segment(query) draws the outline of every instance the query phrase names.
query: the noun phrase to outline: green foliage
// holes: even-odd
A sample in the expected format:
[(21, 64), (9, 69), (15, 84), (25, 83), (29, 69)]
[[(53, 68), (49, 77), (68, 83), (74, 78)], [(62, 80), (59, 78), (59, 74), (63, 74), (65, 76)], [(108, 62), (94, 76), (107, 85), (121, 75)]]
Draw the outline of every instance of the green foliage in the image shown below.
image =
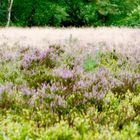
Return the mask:
[(89, 72), (94, 70), (98, 65), (96, 61), (96, 59), (95, 61), (92, 57), (88, 56), (85, 60), (84, 63), (84, 67), (85, 71)]
[[(27, 122), (19, 116), (18, 115), (14, 115), (7, 113), (8, 116), (4, 118), (3, 119), (2, 124), (1, 122), (0, 134), (0, 138), (3, 139), (10, 139), (15, 140), (20, 139), (18, 140), (23, 139), (34, 139), (35, 134), (33, 134), (32, 129), (32, 123), (29, 123)], [(15, 119), (16, 121), (16, 122), (14, 121)]]
[[(48, 0), (40, 0), (42, 1), (34, 0), (26, 0), (22, 1), (22, 5), (20, 0), (14, 0), (11, 16), (11, 25), (22, 26), (53, 26), (57, 27), (68, 26), (78, 26), (76, 27), (85, 26), (108, 26), (112, 25), (125, 26), (135, 26), (139, 27), (139, 12), (138, 8), (140, 4), (139, 0), (124, 0), (126, 1), (119, 0), (113, 1), (115, 0), (106, 0), (102, 1), (92, 0), (52, 0), (54, 1)], [(8, 0), (7, 0), (0, 2), (0, 25), (5, 25), (7, 20)]]
[(4, 26), (6, 24), (7, 16), (7, 1), (3, 2), (1, 0), (0, 5), (0, 26)]
[(53, 140), (51, 139), (56, 140), (69, 140), (74, 139), (74, 131), (66, 124), (64, 123), (66, 122), (61, 122), (58, 124), (56, 124), (56, 127), (52, 127), (48, 130), (46, 130), (45, 134), (43, 131), (41, 138), (41, 139), (46, 140)]
[(137, 7), (137, 8), (132, 11), (132, 12), (127, 15), (129, 16), (125, 19), (126, 21), (126, 25), (134, 27), (140, 27), (140, 6)]
[(35, 10), (35, 6), (37, 5), (36, 0), (35, 1), (33, 0), (30, 1), (26, 0), (22, 1), (22, 3), (21, 5), (21, 1), (17, 0), (14, 0), (12, 11), (12, 15), (11, 20), (12, 20), (12, 24), (17, 23), (16, 25), (19, 26), (28, 26), (26, 25), (30, 26), (34, 25), (33, 20), (33, 18)]
[(96, 13), (96, 8), (95, 4), (90, 4), (86, 5), (86, 4), (82, 6), (81, 9), (81, 17), (83, 17), (84, 25), (85, 26), (96, 26), (100, 25), (100, 21), (98, 21), (98, 15)]
[(44, 1), (40, 1), (39, 4), (40, 5), (36, 8), (34, 16), (34, 24), (38, 26), (46, 26), (44, 25), (53, 26), (62, 26), (62, 22), (66, 20), (67, 16), (68, 16), (65, 9), (66, 9), (66, 8), (52, 2), (48, 2), (50, 3)]

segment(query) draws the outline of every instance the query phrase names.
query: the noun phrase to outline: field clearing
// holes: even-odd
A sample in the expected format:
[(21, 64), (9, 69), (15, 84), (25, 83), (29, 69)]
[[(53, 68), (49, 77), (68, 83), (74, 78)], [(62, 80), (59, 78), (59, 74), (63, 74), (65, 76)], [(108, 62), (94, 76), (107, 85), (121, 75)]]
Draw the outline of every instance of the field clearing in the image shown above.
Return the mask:
[(104, 27), (96, 28), (72, 28), (66, 29), (68, 28), (16, 28), (12, 27), (14, 28), (0, 28), (0, 47), (14, 47), (18, 46), (23, 47), (30, 47), (45, 48), (53, 44), (58, 44), (63, 46), (67, 46), (66, 50), (68, 51), (80, 49), (85, 51), (86, 50), (90, 51), (94, 49), (97, 49), (101, 47), (105, 49), (110, 50), (116, 49), (118, 51), (122, 53), (131, 53), (136, 51), (136, 50), (140, 51), (140, 29), (124, 28), (111, 27), (109, 28)]

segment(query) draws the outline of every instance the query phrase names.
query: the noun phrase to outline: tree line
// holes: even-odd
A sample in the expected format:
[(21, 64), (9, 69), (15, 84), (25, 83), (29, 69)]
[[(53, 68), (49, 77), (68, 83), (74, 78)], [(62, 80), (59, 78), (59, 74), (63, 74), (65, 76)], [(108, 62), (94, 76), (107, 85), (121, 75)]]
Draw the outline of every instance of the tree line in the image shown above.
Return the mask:
[(78, 27), (85, 26), (133, 26), (140, 27), (140, 0), (52, 0), (18, 0), (0, 0), (0, 26), (34, 26), (46, 26), (63, 27), (74, 26)]

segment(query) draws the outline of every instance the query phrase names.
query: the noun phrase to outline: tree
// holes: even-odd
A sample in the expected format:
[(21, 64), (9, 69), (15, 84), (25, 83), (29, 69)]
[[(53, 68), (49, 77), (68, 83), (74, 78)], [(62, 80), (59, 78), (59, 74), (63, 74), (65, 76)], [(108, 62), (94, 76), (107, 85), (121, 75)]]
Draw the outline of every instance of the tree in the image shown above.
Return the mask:
[(13, 4), (13, 0), (8, 0), (8, 7), (7, 18), (7, 22), (6, 26), (8, 27), (10, 25), (11, 17), (12, 8)]

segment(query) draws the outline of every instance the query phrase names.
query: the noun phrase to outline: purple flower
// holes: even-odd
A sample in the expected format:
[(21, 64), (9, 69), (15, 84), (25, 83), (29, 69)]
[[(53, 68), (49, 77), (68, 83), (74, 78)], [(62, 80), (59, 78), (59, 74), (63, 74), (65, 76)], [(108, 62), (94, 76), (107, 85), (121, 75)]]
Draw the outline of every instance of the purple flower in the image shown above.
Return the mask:
[(47, 53), (45, 52), (40, 52), (39, 60), (40, 58), (42, 60), (46, 58)]
[(4, 93), (5, 91), (5, 87), (1, 86), (3, 87), (0, 87), (0, 95)]
[(98, 92), (98, 86), (97, 85), (92, 87), (92, 92), (94, 93)]
[(22, 68), (28, 68), (33, 61), (39, 61), (40, 62), (46, 58), (50, 52), (50, 49), (46, 50), (47, 51), (42, 51), (37, 49), (37, 51), (36, 49), (33, 53), (29, 53), (25, 55), (23, 59), (21, 64)]
[(8, 92), (8, 94), (12, 94), (13, 93), (11, 89), (12, 89), (12, 85), (14, 85), (12, 83), (8, 83), (5, 85), (0, 86), (0, 97), (3, 93)]
[(82, 80), (77, 83), (78, 85), (78, 86), (82, 87), (86, 87), (86, 83)]
[(41, 88), (42, 88), (41, 90), (44, 94), (45, 92), (45, 91), (48, 87), (49, 86), (45, 84), (47, 83), (43, 83)]
[(58, 89), (56, 85), (54, 84), (52, 84), (52, 86), (50, 88), (52, 92), (55, 91), (59, 90)]
[(90, 93), (86, 92), (84, 95), (84, 97), (89, 98), (90, 97)]
[(33, 57), (28, 54), (26, 56), (25, 54), (23, 61), (22, 59), (21, 66), (24, 68), (28, 68), (28, 67), (32, 61), (33, 59)]
[(90, 93), (86, 92), (84, 95), (84, 97), (88, 98), (86, 99), (91, 99), (96, 97), (96, 93), (92, 94), (94, 93)]
[(123, 63), (121, 59), (118, 60), (118, 65), (122, 65)]
[(108, 85), (108, 81), (104, 76), (101, 80), (102, 84), (106, 86)]
[(45, 51), (40, 51), (39, 55), (38, 59), (39, 57), (39, 60), (44, 60), (49, 54), (51, 50), (49, 49)]
[(31, 91), (29, 89), (25, 88), (23, 89), (21, 89), (22, 94), (27, 95), (25, 96), (29, 96), (32, 95)]
[(100, 93), (98, 98), (101, 99), (103, 99), (105, 97), (105, 93), (101, 92)]
[(54, 101), (50, 103), (50, 107), (52, 108), (63, 107), (65, 108), (66, 107), (66, 103), (64, 99), (60, 96), (57, 95), (54, 97)]
[(58, 69), (56, 70), (55, 71), (55, 75), (61, 77), (61, 78), (66, 79), (73, 78), (74, 76), (74, 74), (71, 70), (67, 69)]

